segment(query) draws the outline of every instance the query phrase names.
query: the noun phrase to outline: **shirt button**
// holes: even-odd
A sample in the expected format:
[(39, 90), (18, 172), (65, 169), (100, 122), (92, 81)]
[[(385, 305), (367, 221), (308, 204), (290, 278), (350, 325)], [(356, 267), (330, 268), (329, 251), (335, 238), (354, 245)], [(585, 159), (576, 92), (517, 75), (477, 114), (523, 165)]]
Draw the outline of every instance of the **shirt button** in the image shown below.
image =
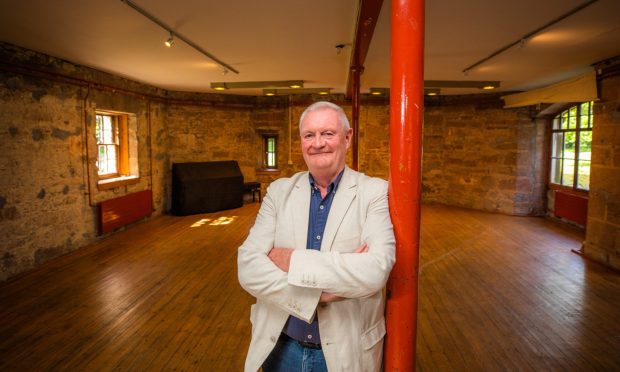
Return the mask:
[(319, 236), (318, 234), (316, 237), (317, 240), (320, 240), (321, 238), (320, 234)]
[(308, 335), (307, 337), (308, 339), (312, 339), (312, 335)]
[(274, 336), (271, 336), (270, 339), (271, 342), (275, 342), (276, 340)]
[(322, 210), (324, 209), (324, 206), (322, 205), (321, 204), (319, 208)]

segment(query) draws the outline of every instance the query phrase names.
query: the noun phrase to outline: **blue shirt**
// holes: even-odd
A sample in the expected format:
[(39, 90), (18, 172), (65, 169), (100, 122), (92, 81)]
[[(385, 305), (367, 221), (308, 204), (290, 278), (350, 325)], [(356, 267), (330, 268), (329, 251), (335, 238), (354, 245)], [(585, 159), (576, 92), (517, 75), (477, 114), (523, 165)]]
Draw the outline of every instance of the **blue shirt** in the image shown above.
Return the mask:
[[(326, 197), (322, 198), (320, 190), (315, 184), (314, 179), (309, 172), (309, 180), (311, 188), (309, 218), (307, 241), (306, 249), (311, 249), (320, 250), (323, 234), (333, 199), (344, 170), (343, 170), (328, 187)], [(295, 340), (309, 342), (317, 344), (321, 343), (318, 324), (318, 316), (315, 316), (313, 322), (309, 324), (293, 316), (289, 316), (288, 320), (283, 329), (283, 332)]]

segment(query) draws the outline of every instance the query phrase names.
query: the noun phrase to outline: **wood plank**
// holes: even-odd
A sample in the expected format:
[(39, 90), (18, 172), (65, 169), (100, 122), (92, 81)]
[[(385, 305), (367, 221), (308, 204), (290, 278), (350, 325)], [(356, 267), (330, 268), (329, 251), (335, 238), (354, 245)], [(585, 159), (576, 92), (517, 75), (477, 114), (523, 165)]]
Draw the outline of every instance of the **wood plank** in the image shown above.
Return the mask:
[[(0, 370), (133, 370), (238, 371), (242, 369), (250, 335), (249, 308), (254, 299), (239, 287), (236, 271), (236, 251), (253, 223), (259, 204), (254, 203), (235, 210), (183, 217), (163, 216), (138, 224), (89, 246), (45, 264), (39, 269), (0, 285)], [(539, 218), (513, 217), (426, 204), (422, 211), (422, 232), (417, 366), (419, 371), (502, 370), (539, 371), (620, 370), (620, 276), (569, 251), (580, 247), (584, 234)]]

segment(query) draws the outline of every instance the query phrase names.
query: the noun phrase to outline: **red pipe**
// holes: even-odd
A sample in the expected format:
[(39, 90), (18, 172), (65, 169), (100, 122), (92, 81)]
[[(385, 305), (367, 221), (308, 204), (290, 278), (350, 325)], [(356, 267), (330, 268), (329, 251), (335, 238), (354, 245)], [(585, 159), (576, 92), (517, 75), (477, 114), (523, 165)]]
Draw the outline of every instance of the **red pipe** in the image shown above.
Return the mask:
[(352, 126), (353, 130), (352, 147), (352, 152), (353, 157), (352, 162), (352, 168), (357, 171), (359, 168), (359, 122), (360, 100), (360, 82), (361, 72), (363, 71), (363, 67), (356, 66), (352, 66), (351, 69), (353, 79), (352, 100)]
[(387, 322), (387, 334), (385, 354), (385, 371), (415, 371), (419, 252), (422, 136), (423, 116), (423, 57), (424, 35), (424, 0), (392, 0), (390, 123), (390, 179), (389, 184), (390, 210), (396, 238), (396, 262), (388, 281)]

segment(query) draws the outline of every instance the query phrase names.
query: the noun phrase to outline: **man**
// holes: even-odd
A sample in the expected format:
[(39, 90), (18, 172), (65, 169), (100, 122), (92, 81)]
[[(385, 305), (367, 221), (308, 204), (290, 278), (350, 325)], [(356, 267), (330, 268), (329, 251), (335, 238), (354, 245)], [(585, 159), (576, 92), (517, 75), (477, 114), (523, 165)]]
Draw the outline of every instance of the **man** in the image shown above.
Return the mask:
[(257, 371), (262, 365), (263, 371), (377, 371), (381, 370), (383, 342), (385, 331), (383, 289), (395, 260), (395, 243), (388, 205), (386, 181), (356, 172), (345, 166), (346, 152), (350, 145), (352, 132), (344, 111), (338, 106), (328, 102), (317, 102), (308, 107), (300, 118), (301, 149), (309, 172), (296, 173), (293, 177), (276, 180), (269, 187), (254, 225), (238, 253), (238, 275), (241, 286), (258, 300), (251, 308), (252, 337), (245, 365), (245, 371)]

